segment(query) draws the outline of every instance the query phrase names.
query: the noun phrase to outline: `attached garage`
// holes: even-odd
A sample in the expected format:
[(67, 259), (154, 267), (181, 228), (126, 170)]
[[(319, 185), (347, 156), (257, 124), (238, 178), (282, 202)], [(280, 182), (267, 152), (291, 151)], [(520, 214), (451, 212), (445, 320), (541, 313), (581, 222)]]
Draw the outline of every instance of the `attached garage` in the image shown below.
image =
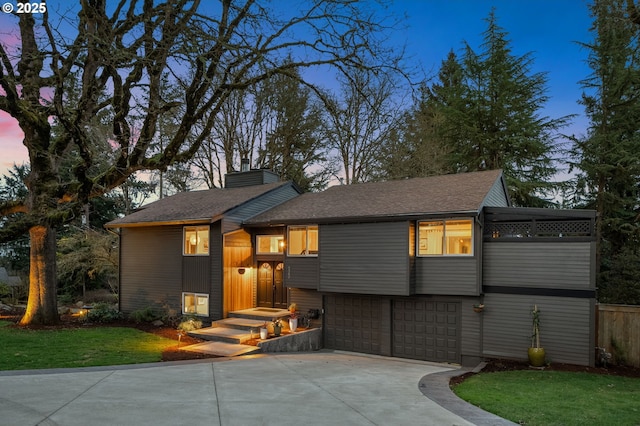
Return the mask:
[(460, 363), (461, 358), (460, 351), (460, 302), (443, 302), (424, 299), (393, 300), (393, 356), (439, 362)]
[(325, 295), (324, 300), (324, 344), (325, 348), (381, 355), (385, 354), (384, 347), (389, 347), (382, 337), (383, 333), (383, 312), (385, 308), (383, 303), (389, 300), (378, 297), (347, 295)]
[(326, 348), (438, 362), (461, 363), (460, 346), (461, 311), (459, 302), (435, 301), (428, 298), (406, 298), (393, 300), (387, 297), (356, 295), (324, 295), (324, 344)]

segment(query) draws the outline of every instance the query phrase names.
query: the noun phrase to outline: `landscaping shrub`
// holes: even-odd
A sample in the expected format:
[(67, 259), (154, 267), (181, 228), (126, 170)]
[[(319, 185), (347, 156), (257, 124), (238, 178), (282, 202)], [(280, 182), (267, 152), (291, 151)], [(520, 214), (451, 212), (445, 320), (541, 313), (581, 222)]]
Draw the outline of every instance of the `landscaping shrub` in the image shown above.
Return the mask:
[(202, 328), (202, 321), (194, 317), (190, 316), (186, 316), (182, 318), (182, 320), (178, 326), (178, 330), (181, 330), (187, 332)]
[(152, 322), (157, 320), (161, 318), (161, 316), (155, 308), (149, 306), (142, 309), (134, 311), (130, 314), (130, 318), (137, 323)]
[(103, 302), (100, 302), (95, 304), (88, 314), (88, 320), (99, 323), (107, 323), (122, 320), (124, 315), (120, 312), (111, 305)]

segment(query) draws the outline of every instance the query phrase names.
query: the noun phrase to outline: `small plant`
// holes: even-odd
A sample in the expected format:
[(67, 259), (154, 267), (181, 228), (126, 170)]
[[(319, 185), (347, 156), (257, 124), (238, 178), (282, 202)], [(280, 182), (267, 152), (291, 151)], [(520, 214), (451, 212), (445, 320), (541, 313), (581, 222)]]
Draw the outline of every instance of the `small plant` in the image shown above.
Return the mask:
[(177, 328), (182, 331), (188, 332), (202, 328), (202, 321), (192, 316), (183, 317)]
[(283, 323), (281, 319), (279, 318), (274, 318), (272, 321), (274, 327), (282, 327), (283, 325)]
[(103, 302), (99, 302), (94, 304), (92, 309), (87, 313), (87, 319), (93, 322), (102, 323), (108, 323), (118, 321), (123, 319), (123, 314), (111, 305), (107, 303)]
[(130, 314), (130, 318), (137, 323), (153, 322), (161, 317), (153, 307), (148, 306), (142, 309), (134, 311)]
[(297, 307), (297, 303), (293, 303), (289, 306), (290, 318), (294, 319), (298, 317)]
[(540, 312), (535, 304), (533, 310), (531, 311), (532, 317), (533, 330), (531, 338), (531, 347), (540, 348)]

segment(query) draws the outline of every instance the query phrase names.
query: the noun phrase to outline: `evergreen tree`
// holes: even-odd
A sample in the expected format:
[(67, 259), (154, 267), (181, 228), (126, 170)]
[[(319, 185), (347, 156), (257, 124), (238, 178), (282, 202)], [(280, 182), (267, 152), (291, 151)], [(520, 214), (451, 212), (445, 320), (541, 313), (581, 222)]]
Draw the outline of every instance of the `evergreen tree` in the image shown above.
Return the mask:
[(576, 158), (579, 171), (577, 181), (577, 203), (597, 210), (597, 240), (596, 261), (598, 273), (599, 300), (612, 303), (640, 303), (640, 134), (640, 62), (638, 37), (640, 28), (633, 23), (625, 0), (596, 0), (590, 7), (594, 21), (591, 29), (595, 36), (593, 42), (584, 44), (590, 51), (588, 63), (593, 73), (582, 84), (585, 91), (582, 99), (590, 124), (586, 138), (575, 140), (573, 152)]
[[(548, 99), (546, 92), (546, 74), (532, 71), (533, 59), (531, 54), (517, 56), (513, 54), (507, 34), (497, 23), (496, 12), (492, 11), (486, 20), (488, 25), (483, 35), (482, 50), (478, 53), (467, 43), (460, 60), (452, 52), (443, 62), (436, 82), (425, 89), (418, 103), (407, 117), (402, 136), (409, 146), (404, 167), (418, 176), (442, 172), (449, 173), (503, 168), (513, 203), (522, 206), (550, 206), (549, 198), (556, 185), (552, 180), (557, 171), (554, 157), (558, 150), (556, 139), (559, 131), (571, 117), (552, 118), (541, 116), (540, 112)], [(433, 164), (434, 157), (441, 159)]]
[(553, 176), (558, 172), (553, 158), (557, 151), (556, 141), (557, 131), (565, 125), (569, 117), (554, 119), (539, 115), (548, 98), (546, 91), (546, 73), (532, 72), (533, 59), (531, 54), (517, 56), (513, 54), (506, 33), (497, 23), (496, 12), (492, 11), (487, 19), (488, 28), (483, 34), (482, 52), (476, 53), (467, 43), (463, 57), (464, 82), (463, 80), (465, 102), (449, 114), (449, 121), (459, 125), (459, 133), (453, 135), (453, 165), (459, 171), (466, 171), (503, 168), (513, 202), (521, 206), (544, 206), (550, 203), (544, 198), (554, 189)]

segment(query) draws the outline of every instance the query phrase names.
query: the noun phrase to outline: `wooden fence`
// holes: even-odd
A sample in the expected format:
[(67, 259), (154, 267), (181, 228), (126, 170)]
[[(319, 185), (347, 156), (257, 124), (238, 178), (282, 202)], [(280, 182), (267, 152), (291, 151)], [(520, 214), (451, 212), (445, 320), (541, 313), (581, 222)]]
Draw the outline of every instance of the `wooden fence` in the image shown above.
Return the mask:
[(614, 363), (640, 367), (640, 306), (600, 304), (596, 306), (597, 318), (597, 339), (598, 347), (605, 348), (607, 352), (612, 354)]

